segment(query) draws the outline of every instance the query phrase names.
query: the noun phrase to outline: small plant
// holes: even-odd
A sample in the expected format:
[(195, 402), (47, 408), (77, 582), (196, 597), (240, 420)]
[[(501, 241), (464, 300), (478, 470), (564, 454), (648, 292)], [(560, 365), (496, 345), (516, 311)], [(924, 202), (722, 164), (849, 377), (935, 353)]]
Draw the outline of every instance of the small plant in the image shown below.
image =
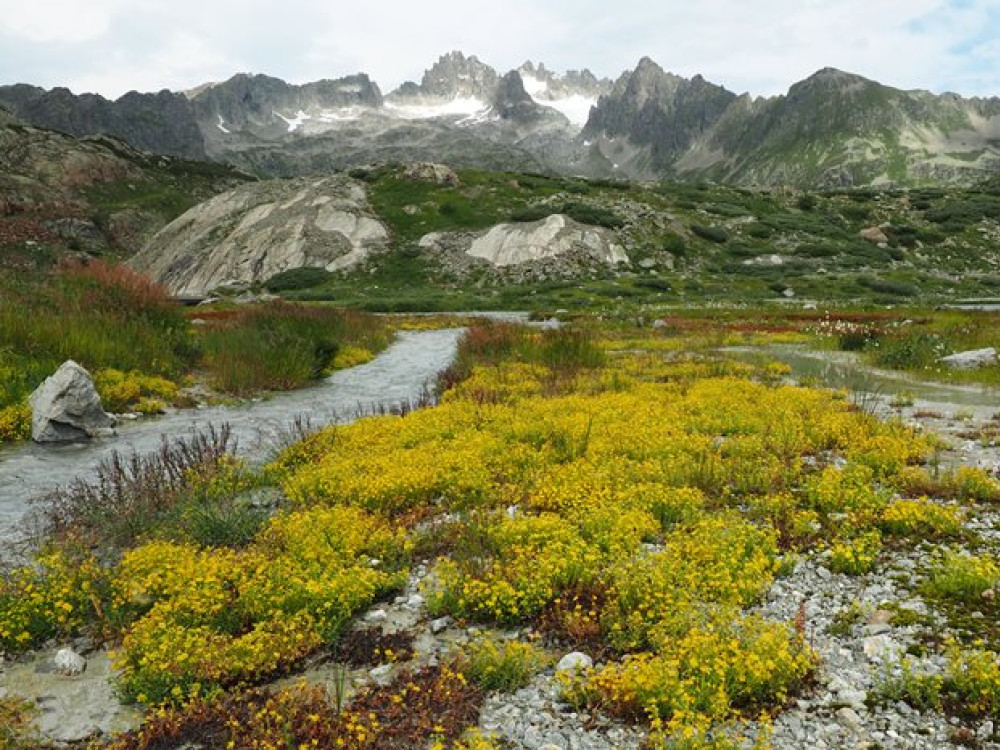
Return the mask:
[(919, 674), (909, 659), (904, 659), (899, 665), (889, 665), (874, 687), (872, 694), (876, 701), (889, 704), (902, 701), (921, 711), (940, 709), (943, 681), (940, 676)]
[(862, 622), (865, 617), (865, 611), (857, 602), (853, 602), (850, 606), (839, 611), (835, 614), (827, 630), (830, 635), (841, 637), (845, 637), (850, 635), (854, 626)]
[(972, 603), (980, 601), (983, 593), (992, 588), (1000, 581), (1000, 566), (992, 557), (971, 555), (966, 553), (948, 553), (934, 569), (925, 585), (926, 592), (934, 597)]
[(472, 642), (464, 651), (461, 666), (463, 672), (482, 688), (489, 691), (512, 692), (528, 685), (534, 676), (550, 662), (549, 656), (532, 644), (511, 640), (501, 640), (490, 637), (483, 637)]
[(900, 392), (893, 394), (889, 402), (890, 407), (896, 409), (911, 407), (915, 404), (915, 396), (912, 391), (900, 391)]
[(0, 746), (6, 750), (40, 750), (51, 747), (50, 743), (43, 742), (32, 722), (37, 711), (36, 707), (20, 698), (4, 696), (0, 698)]
[(834, 544), (830, 551), (830, 568), (832, 572), (850, 575), (861, 575), (871, 571), (882, 548), (881, 534), (875, 529), (864, 533), (855, 538)]

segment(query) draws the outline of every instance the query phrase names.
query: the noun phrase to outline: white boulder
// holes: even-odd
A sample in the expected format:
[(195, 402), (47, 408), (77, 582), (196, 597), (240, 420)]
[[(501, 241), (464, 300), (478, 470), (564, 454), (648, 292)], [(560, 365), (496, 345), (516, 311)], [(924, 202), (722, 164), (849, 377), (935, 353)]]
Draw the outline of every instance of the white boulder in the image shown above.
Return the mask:
[(100, 434), (115, 425), (115, 418), (104, 411), (100, 398), (88, 371), (71, 359), (64, 363), (31, 394), (29, 401), (32, 411), (32, 438), (37, 442), (65, 442), (83, 440)]
[(960, 352), (941, 358), (941, 362), (951, 368), (964, 370), (975, 369), (995, 364), (997, 363), (997, 350), (993, 347)]

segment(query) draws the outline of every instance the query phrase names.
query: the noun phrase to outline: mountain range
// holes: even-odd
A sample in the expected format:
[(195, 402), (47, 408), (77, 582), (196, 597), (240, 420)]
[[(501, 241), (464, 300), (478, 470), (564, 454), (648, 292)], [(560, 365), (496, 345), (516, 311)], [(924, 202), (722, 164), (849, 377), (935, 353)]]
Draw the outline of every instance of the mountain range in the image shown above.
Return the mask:
[(901, 90), (829, 67), (792, 86), (785, 95), (767, 98), (738, 95), (697, 75), (689, 79), (671, 74), (647, 57), (613, 81), (584, 70), (558, 74), (530, 62), (503, 74), (475, 57), (453, 51), (441, 57), (417, 82), (407, 82), (387, 94), (365, 73), (296, 86), (266, 75), (241, 74), (185, 92), (129, 93), (114, 102), (94, 94), (77, 95), (64, 88), (46, 90), (25, 84), (0, 86), (0, 105), (28, 124), (78, 135), (109, 134), (152, 153), (224, 162), (263, 176), (297, 176), (391, 161), (439, 161), (457, 166), (632, 179), (710, 180), (748, 186), (838, 187), (976, 183), (1000, 170), (1000, 100)]

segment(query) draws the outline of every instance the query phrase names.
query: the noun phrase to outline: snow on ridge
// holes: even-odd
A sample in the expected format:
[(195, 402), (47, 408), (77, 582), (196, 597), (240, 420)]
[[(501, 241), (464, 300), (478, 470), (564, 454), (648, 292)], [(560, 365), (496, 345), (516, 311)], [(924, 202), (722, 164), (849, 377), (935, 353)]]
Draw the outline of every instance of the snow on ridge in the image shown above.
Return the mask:
[(442, 104), (423, 105), (419, 104), (396, 104), (392, 102), (385, 102), (385, 109), (391, 113), (403, 119), (429, 119), (446, 116), (463, 116), (467, 118), (479, 115), (489, 108), (483, 101), (475, 97), (456, 97), (450, 101)]
[(361, 118), (364, 111), (363, 107), (345, 107), (340, 109), (330, 110), (324, 110), (318, 114), (318, 119), (322, 122), (327, 123), (357, 120)]
[(582, 128), (586, 123), (589, 117), (590, 108), (596, 104), (597, 99), (579, 94), (573, 94), (567, 97), (557, 98), (550, 91), (547, 82), (530, 75), (522, 74), (522, 82), (525, 90), (536, 104), (554, 109), (562, 114), (575, 126)]
[(299, 110), (295, 116), (291, 118), (286, 117), (275, 110), (274, 114), (285, 122), (288, 127), (288, 132), (293, 132), (303, 125), (307, 121), (312, 117), (303, 111)]
[(225, 127), (225, 122), (223, 117), (220, 113), (218, 116), (218, 121), (217, 126), (220, 131), (225, 134), (229, 134), (232, 132)]
[(522, 74), (521, 77), (523, 86), (525, 90), (536, 102), (541, 103), (535, 96), (548, 92), (548, 86), (547, 82), (526, 74)]
[(548, 100), (535, 100), (539, 105), (550, 107), (560, 112), (575, 126), (582, 128), (588, 121), (591, 107), (596, 105), (597, 99), (577, 94), (562, 99)]

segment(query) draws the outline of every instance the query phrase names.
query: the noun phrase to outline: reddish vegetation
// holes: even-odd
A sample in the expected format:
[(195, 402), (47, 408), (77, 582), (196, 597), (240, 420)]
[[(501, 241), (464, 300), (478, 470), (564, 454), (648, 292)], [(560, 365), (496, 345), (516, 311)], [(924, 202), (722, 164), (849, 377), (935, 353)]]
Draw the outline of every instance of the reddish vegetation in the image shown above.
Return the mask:
[(121, 264), (113, 264), (100, 260), (69, 260), (60, 265), (60, 273), (73, 276), (81, 280), (93, 282), (93, 295), (85, 295), (81, 301), (85, 305), (91, 302), (100, 302), (106, 311), (111, 306), (126, 311), (139, 309), (148, 310), (156, 310), (175, 307), (166, 288), (144, 276)]
[(149, 718), (141, 729), (120, 736), (104, 747), (108, 750), (166, 750), (190, 743), (198, 747), (301, 747), (396, 750), (409, 750), (426, 746), (432, 736), (448, 741), (458, 738), (468, 727), (476, 725), (484, 693), (461, 676), (445, 667), (429, 667), (414, 673), (402, 672), (390, 686), (363, 691), (342, 710), (322, 687), (304, 685), (280, 691), (263, 688), (225, 695), (213, 701), (195, 700), (184, 708), (164, 710)]
[(29, 241), (38, 242), (52, 242), (57, 240), (56, 236), (51, 232), (38, 220), (24, 217), (7, 217), (0, 220), (0, 245), (12, 245), (24, 243)]

